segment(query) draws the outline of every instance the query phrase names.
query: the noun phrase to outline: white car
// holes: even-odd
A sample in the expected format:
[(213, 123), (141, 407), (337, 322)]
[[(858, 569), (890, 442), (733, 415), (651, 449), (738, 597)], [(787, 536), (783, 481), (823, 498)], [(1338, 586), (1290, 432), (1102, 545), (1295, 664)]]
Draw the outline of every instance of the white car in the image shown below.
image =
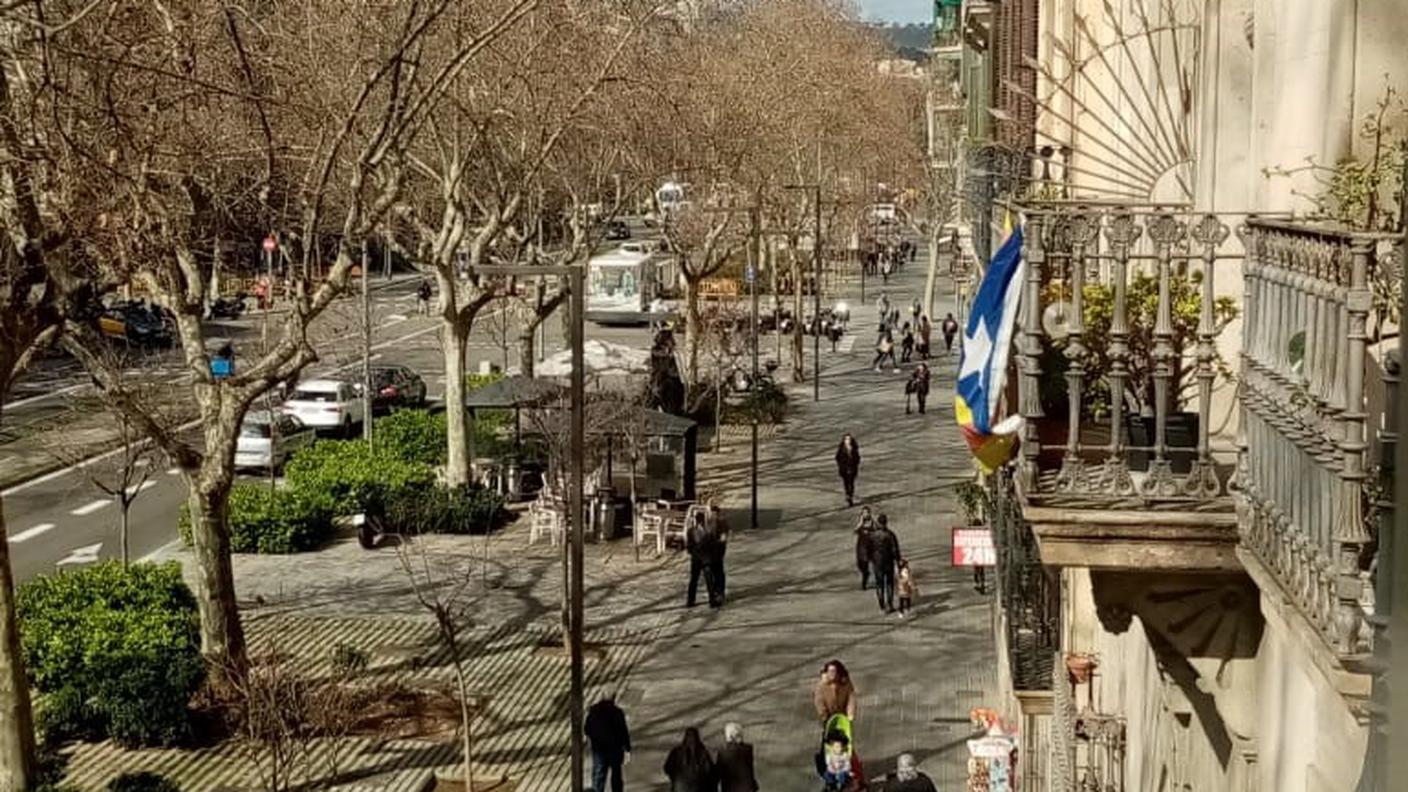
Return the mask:
[(330, 429), (339, 431), (345, 435), (350, 435), (353, 426), (363, 423), (366, 413), (366, 401), (359, 387), (351, 383), (333, 380), (312, 380), (299, 384), (293, 394), (284, 402), (282, 410), (286, 415), (292, 415), (305, 425), (320, 430)]
[(315, 439), (315, 432), (293, 416), (265, 411), (252, 411), (246, 415), (238, 437), (235, 458), (235, 468), (253, 468), (279, 470), (293, 453), (312, 444)]

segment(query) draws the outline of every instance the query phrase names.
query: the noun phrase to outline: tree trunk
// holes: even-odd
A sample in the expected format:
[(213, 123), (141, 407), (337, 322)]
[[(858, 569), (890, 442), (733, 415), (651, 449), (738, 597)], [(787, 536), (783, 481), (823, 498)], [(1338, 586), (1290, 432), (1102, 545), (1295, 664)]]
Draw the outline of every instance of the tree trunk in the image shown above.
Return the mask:
[(702, 319), (699, 308), (698, 284), (695, 279), (685, 278), (685, 310), (686, 318), (685, 335), (687, 370), (687, 384), (689, 388), (695, 388), (698, 377), (699, 345), (702, 338)]
[[(204, 465), (200, 470), (191, 472), (189, 504), (195, 554), (199, 571), (196, 596), (200, 618), (202, 651), (213, 676), (218, 680), (243, 672), (247, 665), (247, 647), (236, 601), (228, 527), (228, 501), (233, 482), (233, 454), (222, 454), (208, 443)], [(207, 435), (215, 428), (207, 424)]]
[(471, 479), (469, 452), (469, 424), (464, 406), (465, 392), (465, 376), (464, 357), (468, 333), (465, 324), (447, 318), (442, 325), (442, 349), (444, 358), (446, 415), (448, 446), (447, 453), (446, 478), (449, 486), (468, 486)]
[(793, 381), (800, 383), (806, 381), (804, 353), (804, 332), (803, 328), (804, 314), (803, 290), (801, 276), (800, 260), (795, 245), (789, 250), (793, 289), (793, 310), (794, 322), (792, 344), (792, 359)]
[(520, 332), (519, 339), (519, 355), (520, 359), (519, 366), (521, 375), (530, 378), (534, 376), (535, 364), (535, 350), (534, 337), (541, 320), (535, 320)]
[(128, 566), (129, 562), (129, 525), (130, 509), (131, 503), (128, 496), (124, 492), (124, 496), (118, 504), (121, 510), (120, 515), (120, 539), (121, 561), (124, 568)]
[(940, 239), (942, 228), (940, 223), (931, 223), (927, 241), (927, 250), (929, 258), (929, 263), (924, 292), (922, 315), (930, 317), (932, 322), (935, 315), (933, 308), (934, 293), (938, 276)]
[[(30, 788), (35, 779), (35, 745), (31, 701), (20, 645), (13, 578), (10, 564), (8, 540), (0, 540), (0, 792), (21, 792)], [(6, 530), (3, 512), (3, 501), (0, 499), (0, 536), (4, 536)]]

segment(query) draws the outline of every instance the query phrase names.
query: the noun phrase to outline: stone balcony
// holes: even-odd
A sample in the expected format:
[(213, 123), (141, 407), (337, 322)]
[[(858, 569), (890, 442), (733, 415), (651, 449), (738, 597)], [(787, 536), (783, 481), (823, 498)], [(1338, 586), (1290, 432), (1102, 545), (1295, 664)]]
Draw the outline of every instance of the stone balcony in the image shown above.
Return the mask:
[(1385, 325), (1382, 277), (1391, 268), (1387, 238), (1272, 219), (1195, 214), (1164, 208), (1043, 204), (1025, 207), (1023, 310), (1015, 336), (1017, 378), (1006, 399), (1026, 418), (1014, 480), (1023, 517), (1036, 537), (1042, 563), (1114, 572), (1248, 572), (1263, 591), (1275, 590), (1339, 659), (1359, 658), (1367, 649), (1368, 573), (1376, 547), (1365, 517), (1377, 485), (1369, 460), (1372, 437), (1380, 428), (1392, 380), (1375, 361), (1374, 337)]

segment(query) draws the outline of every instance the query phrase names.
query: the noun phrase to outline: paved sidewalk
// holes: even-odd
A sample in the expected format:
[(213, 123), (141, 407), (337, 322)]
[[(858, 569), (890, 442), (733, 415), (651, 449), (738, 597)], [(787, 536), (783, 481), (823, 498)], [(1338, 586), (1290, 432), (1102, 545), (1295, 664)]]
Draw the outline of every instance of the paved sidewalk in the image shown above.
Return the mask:
[[(734, 442), (723, 454), (701, 457), (700, 471), (727, 488), (734, 534), (728, 560), (729, 603), (720, 611), (683, 610), (683, 571), (675, 604), (679, 618), (633, 672), (620, 697), (632, 723), (637, 751), (626, 773), (631, 790), (666, 789), (662, 760), (687, 726), (699, 726), (711, 747), (720, 744), (724, 722), (738, 720), (756, 751), (760, 784), (765, 791), (815, 789), (812, 756), (820, 737), (810, 694), (823, 663), (834, 656), (848, 665), (860, 695), (855, 737), (869, 776), (892, 771), (898, 754), (912, 752), (941, 789), (963, 788), (969, 708), (989, 704), (997, 683), (988, 598), (973, 591), (970, 572), (949, 568), (949, 527), (953, 522), (952, 484), (969, 474), (971, 463), (951, 414), (955, 357), (935, 360), (929, 415), (904, 415), (903, 384), (909, 372), (877, 374), (869, 368), (876, 324), (874, 303), (853, 308), (854, 351), (823, 354), (822, 401), (812, 403), (810, 383), (792, 389), (794, 409), (781, 433), (760, 452), (760, 530), (748, 531), (748, 446)], [(887, 515), (916, 571), (919, 594), (915, 615), (906, 621), (881, 614), (872, 592), (860, 592), (851, 529), (860, 507), (846, 509), (832, 454), (844, 430), (856, 435), (863, 453), (858, 498)], [(902, 311), (923, 286), (922, 259), (891, 279), (887, 292)]]

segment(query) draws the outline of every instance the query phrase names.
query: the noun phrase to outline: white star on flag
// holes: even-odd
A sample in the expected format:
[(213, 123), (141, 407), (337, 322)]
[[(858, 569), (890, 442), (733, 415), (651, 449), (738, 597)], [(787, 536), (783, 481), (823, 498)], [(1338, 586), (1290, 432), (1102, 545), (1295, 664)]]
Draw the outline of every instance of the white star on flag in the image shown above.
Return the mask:
[(990, 360), (993, 345), (992, 340), (988, 333), (985, 321), (980, 316), (977, 320), (977, 330), (970, 336), (965, 336), (963, 351), (963, 362), (957, 379), (961, 380), (973, 373), (982, 373)]

